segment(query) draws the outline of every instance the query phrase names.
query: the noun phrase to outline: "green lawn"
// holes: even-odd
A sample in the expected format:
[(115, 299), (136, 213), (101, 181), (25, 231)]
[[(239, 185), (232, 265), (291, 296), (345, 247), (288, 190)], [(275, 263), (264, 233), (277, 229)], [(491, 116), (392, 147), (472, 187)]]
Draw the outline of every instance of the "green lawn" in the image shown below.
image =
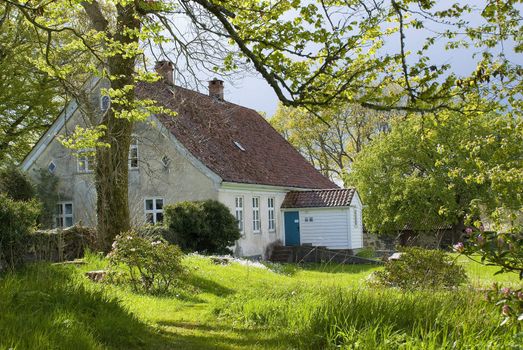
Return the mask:
[[(215, 265), (207, 258), (189, 256), (183, 261), (189, 272), (172, 295), (159, 297), (136, 294), (126, 288), (90, 282), (82, 275), (85, 271), (104, 268), (105, 261), (94, 256), (88, 256), (88, 264), (77, 267), (44, 264), (34, 265), (19, 273), (3, 277), (0, 281), (0, 349), (103, 349), (107, 348), (194, 349), (312, 349), (324, 348), (393, 349), (488, 348), (516, 348), (519, 340), (514, 338), (515, 329), (499, 328), (499, 311), (485, 302), (482, 294), (468, 287), (450, 292), (426, 292), (404, 293), (398, 291), (370, 289), (364, 281), (378, 267), (362, 265), (311, 265), (303, 268), (277, 265), (269, 269), (237, 264)], [(465, 267), (474, 286), (489, 284), (495, 280), (505, 283), (518, 283), (517, 276), (505, 275), (493, 277), (494, 268), (482, 266), (462, 257), (457, 258)]]

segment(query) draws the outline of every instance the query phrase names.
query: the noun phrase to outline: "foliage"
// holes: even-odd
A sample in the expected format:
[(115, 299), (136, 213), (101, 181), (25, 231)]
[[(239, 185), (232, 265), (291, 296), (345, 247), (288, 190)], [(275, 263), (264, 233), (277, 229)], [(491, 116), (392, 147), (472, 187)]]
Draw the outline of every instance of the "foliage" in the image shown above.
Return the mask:
[(26, 175), (14, 166), (4, 168), (0, 168), (0, 193), (4, 193), (10, 198), (16, 201), (28, 201), (35, 197), (35, 190), (33, 185)]
[(163, 225), (159, 224), (154, 225), (148, 224), (145, 225), (137, 227), (134, 229), (138, 236), (145, 238), (152, 239), (152, 240), (165, 239), (165, 237), (169, 237), (169, 231), (167, 227)]
[[(32, 27), (39, 42), (40, 53), (33, 55), (35, 66), (64, 83), (78, 99), (91, 124), (78, 134), (83, 145), (97, 146), (96, 178), (98, 202), (98, 232), (107, 249), (117, 234), (129, 229), (127, 153), (134, 123), (146, 120), (149, 115), (170, 112), (152, 100), (139, 100), (135, 93), (137, 83), (155, 81), (159, 77), (144, 70), (143, 57), (165, 55), (173, 62), (185, 62), (176, 67), (181, 81), (197, 84), (200, 71), (226, 74), (242, 68), (254, 68), (267, 82), (285, 104), (313, 109), (350, 103), (381, 110), (396, 110), (432, 112), (447, 109), (461, 110), (470, 104), (470, 91), (493, 100), (480, 107), (484, 110), (497, 108), (496, 102), (505, 101), (514, 112), (521, 111), (521, 63), (511, 58), (521, 51), (521, 25), (519, 8), (515, 2), (489, 2), (479, 11), (469, 4), (451, 3), (441, 6), (433, 1), (398, 0), (389, 2), (363, 1), (354, 2), (285, 0), (276, 2), (252, 0), (214, 1), (137, 1), (119, 0), (72, 2), (63, 0), (27, 3), (13, 0), (5, 8), (16, 8), (23, 16), (23, 25)], [(111, 108), (100, 118), (79, 86), (92, 74), (110, 80), (110, 87), (103, 92), (111, 96)], [(483, 54), (472, 57), (474, 68), (469, 75), (452, 72), (450, 63), (432, 60), (431, 50), (452, 51), (475, 46)], [(420, 49), (418, 35), (409, 35), (413, 32), (427, 38)], [(68, 140), (66, 144), (76, 146), (75, 140)]]
[(96, 248), (96, 232), (94, 228), (76, 225), (62, 229), (37, 230), (28, 236), (29, 240), (28, 244), (31, 257), (38, 261), (49, 261), (53, 262), (60, 261), (71, 261), (79, 258), (83, 258), (86, 251)]
[(48, 128), (60, 110), (63, 103), (60, 97), (61, 92), (60, 83), (38, 68), (33, 61), (40, 49), (38, 33), (24, 19), (22, 14), (12, 6), (3, 1), (0, 5), (0, 92), (0, 155), (0, 163), (16, 163), (21, 161), (27, 154), (38, 139)]
[[(500, 270), (495, 273), (497, 274), (514, 272), (519, 274), (520, 283), (523, 279), (523, 233), (519, 232), (515, 233), (498, 233), (485, 231), (481, 225), (479, 229), (473, 229), (471, 226), (466, 229), (464, 242), (457, 243), (454, 248), (457, 252), (471, 257), (477, 254), (481, 257), (481, 262), (487, 265), (498, 267)], [(489, 300), (495, 303), (500, 307), (503, 318), (503, 324), (520, 321), (519, 323), (523, 325), (523, 287), (513, 288), (506, 287), (502, 288), (496, 283), (489, 292)]]
[(479, 113), (465, 114), (447, 112), (438, 114), (412, 115), (393, 124), (391, 132), (376, 140), (358, 155), (348, 181), (357, 188), (366, 206), (364, 213), (365, 224), (369, 231), (382, 233), (393, 232), (407, 227), (415, 231), (424, 231), (439, 227), (453, 225), (457, 231), (463, 230), (466, 221), (485, 216), (494, 221), (503, 221), (502, 212), (509, 211), (515, 212), (523, 207), (523, 197), (519, 196), (523, 189), (523, 150), (520, 146), (523, 142), (523, 118), (513, 115), (483, 114)]
[(59, 200), (59, 193), (58, 188), (59, 180), (57, 176), (51, 173), (46, 169), (40, 169), (36, 183), (36, 195), (38, 199), (42, 204), (42, 210), (39, 219), (40, 227), (49, 229), (54, 226), (54, 215), (56, 212), (56, 206)]
[(169, 234), (166, 238), (170, 241), (180, 245), (181, 248), (186, 251), (196, 251), (208, 254), (224, 254), (231, 253), (229, 248), (240, 238), (240, 234), (235, 217), (230, 212), (228, 208), (223, 204), (214, 200), (208, 200), (197, 202), (183, 202), (165, 207), (165, 219)]
[(401, 258), (390, 260), (386, 263), (384, 270), (375, 272), (372, 281), (374, 284), (390, 287), (396, 287), (405, 290), (425, 289), (429, 290), (455, 288), (467, 281), (467, 276), (463, 268), (444, 252), (440, 250), (428, 250), (416, 247), (411, 247), (402, 249)]
[(345, 180), (355, 156), (377, 135), (388, 130), (389, 121), (392, 117), (392, 113), (380, 112), (355, 105), (348, 105), (338, 109), (324, 109), (318, 115), (314, 115), (310, 112), (302, 108), (286, 107), (280, 104), (275, 114), (270, 120), (271, 125), (279, 132), (296, 148), (304, 155), (306, 159), (324, 174), (333, 180)]
[(356, 256), (366, 258), (374, 258), (376, 257), (376, 253), (373, 247), (366, 247), (357, 252)]
[(33, 200), (29, 201), (15, 201), (9, 198), (5, 194), (0, 194), (0, 225), (1, 229), (0, 240), (0, 270), (7, 269), (13, 269), (24, 263), (24, 258), (28, 251), (28, 236), (35, 228), (37, 218), (40, 212), (40, 204)]
[(134, 230), (118, 235), (113, 244), (113, 249), (108, 256), (114, 273), (117, 273), (122, 268), (127, 270), (129, 280), (134, 290), (138, 290), (148, 293), (165, 293), (177, 280), (183, 271), (181, 264), (182, 253), (177, 246), (169, 244), (162, 240), (155, 240), (138, 236)]

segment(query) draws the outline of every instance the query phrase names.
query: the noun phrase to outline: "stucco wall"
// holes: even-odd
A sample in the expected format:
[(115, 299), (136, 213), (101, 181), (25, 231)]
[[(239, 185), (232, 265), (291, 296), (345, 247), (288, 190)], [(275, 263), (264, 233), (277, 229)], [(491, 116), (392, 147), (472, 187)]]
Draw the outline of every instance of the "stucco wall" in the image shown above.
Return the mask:
[[(138, 147), (139, 169), (129, 170), (129, 202), (132, 224), (139, 225), (145, 221), (144, 204), (144, 199), (149, 197), (164, 198), (164, 205), (189, 200), (218, 199), (218, 186), (217, 179), (212, 179), (194, 165), (171, 140), (171, 134), (153, 121), (137, 124), (133, 134), (137, 141)], [(82, 112), (77, 110), (67, 118), (64, 126), (60, 129), (57, 135), (48, 135), (54, 137), (50, 143), (28, 168), (27, 172), (33, 179), (37, 180), (40, 169), (47, 170), (49, 164), (52, 160), (56, 166), (55, 174), (59, 179), (59, 191), (60, 201), (73, 202), (73, 210), (74, 222), (80, 222), (91, 227), (96, 224), (96, 193), (93, 173), (79, 173), (77, 166), (78, 160), (72, 151), (64, 147), (57, 139), (58, 135), (65, 135), (74, 130), (76, 125), (88, 125)], [(168, 167), (162, 164), (162, 159), (166, 155), (170, 160)], [(93, 92), (93, 104), (97, 103), (97, 94)]]
[[(231, 184), (222, 187), (219, 191), (218, 200), (230, 208), (232, 214), (235, 215), (235, 198), (240, 195), (244, 200), (244, 231), (241, 239), (239, 240), (234, 248), (235, 255), (246, 256), (259, 256), (264, 257), (267, 245), (277, 240), (282, 240), (282, 234), (283, 230), (282, 225), (283, 217), (280, 208), (285, 196), (287, 190), (274, 188), (272, 189), (254, 185), (251, 186), (238, 184), (237, 186)], [(252, 222), (253, 218), (252, 197), (260, 197), (260, 209), (261, 233), (253, 233), (253, 226)], [(276, 223), (274, 232), (269, 232), (268, 225), (268, 199), (272, 197), (275, 199), (275, 219)]]

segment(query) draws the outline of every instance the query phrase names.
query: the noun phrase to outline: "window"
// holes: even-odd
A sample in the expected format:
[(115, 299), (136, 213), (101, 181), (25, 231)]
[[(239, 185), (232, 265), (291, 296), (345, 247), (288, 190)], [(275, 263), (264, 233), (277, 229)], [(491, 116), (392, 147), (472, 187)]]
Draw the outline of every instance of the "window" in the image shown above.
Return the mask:
[(252, 199), (253, 219), (253, 233), (260, 233), (260, 209), (259, 205), (260, 201), (259, 202), (259, 197), (253, 197)]
[(155, 224), (163, 221), (163, 206), (164, 200), (161, 198), (146, 198), (145, 201), (145, 214), (146, 222), (151, 224)]
[(358, 209), (356, 208), (354, 208), (354, 226), (357, 227), (358, 227), (359, 223), (359, 221), (358, 214), (359, 216)]
[(56, 163), (55, 165), (54, 161), (51, 161), (48, 165), (48, 169), (49, 173), (53, 174), (55, 172), (56, 168)]
[(243, 214), (243, 197), (236, 197), (235, 200), (235, 215), (237, 222), (239, 231), (242, 232), (244, 231)]
[(102, 95), (100, 101), (100, 107), (102, 112), (106, 112), (109, 108), (110, 104), (110, 97), (106, 95)]
[(55, 218), (55, 227), (59, 228), (63, 228), (73, 226), (73, 204), (70, 202), (61, 202), (56, 205)]
[(268, 228), (269, 232), (274, 232), (275, 230), (275, 215), (274, 198), (270, 197), (272, 198), (268, 198)]
[(138, 169), (138, 147), (137, 140), (133, 139), (130, 146), (129, 153), (129, 169)]
[(78, 155), (78, 161), (77, 166), (78, 172), (83, 173), (93, 172), (95, 165), (95, 161), (94, 150), (83, 150), (85, 151), (80, 151)]
[(161, 160), (162, 163), (165, 168), (167, 168), (169, 165), (171, 161), (169, 157), (166, 155), (164, 155)]

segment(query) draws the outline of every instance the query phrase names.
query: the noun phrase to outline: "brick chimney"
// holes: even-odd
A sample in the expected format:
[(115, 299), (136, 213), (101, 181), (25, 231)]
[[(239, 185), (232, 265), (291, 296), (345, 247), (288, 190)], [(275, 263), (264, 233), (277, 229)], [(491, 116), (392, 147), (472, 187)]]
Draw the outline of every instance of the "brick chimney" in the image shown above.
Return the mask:
[(155, 63), (155, 69), (156, 73), (160, 75), (163, 81), (169, 85), (174, 85), (174, 64), (171, 62), (166, 60), (162, 60)]
[(208, 84), (209, 90), (209, 96), (216, 98), (220, 100), (224, 100), (224, 83), (223, 81), (216, 78), (212, 79), (214, 80), (209, 81), (209, 86)]

